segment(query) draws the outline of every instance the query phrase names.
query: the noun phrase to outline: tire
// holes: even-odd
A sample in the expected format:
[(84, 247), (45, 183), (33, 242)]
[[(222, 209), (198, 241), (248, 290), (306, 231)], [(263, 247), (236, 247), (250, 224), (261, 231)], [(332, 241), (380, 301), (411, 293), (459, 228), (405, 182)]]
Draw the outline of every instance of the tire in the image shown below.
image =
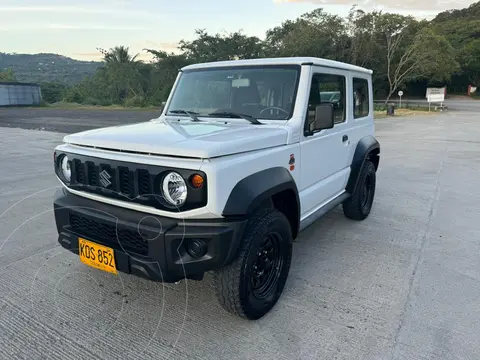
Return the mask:
[[(262, 317), (274, 307), (282, 293), (289, 273), (292, 255), (292, 232), (289, 222), (284, 214), (274, 209), (260, 209), (250, 217), (245, 229), (235, 260), (223, 268), (215, 272), (215, 285), (217, 298), (222, 307), (230, 313), (249, 320), (256, 320)], [(270, 257), (273, 261), (268, 261), (264, 257)], [(265, 272), (261, 275), (262, 264)], [(265, 281), (263, 287), (261, 281)]]
[(360, 221), (368, 217), (370, 213), (374, 199), (376, 183), (376, 173), (374, 164), (371, 161), (367, 160), (364, 165), (360, 173), (358, 185), (351, 197), (343, 203), (343, 212), (347, 218)]

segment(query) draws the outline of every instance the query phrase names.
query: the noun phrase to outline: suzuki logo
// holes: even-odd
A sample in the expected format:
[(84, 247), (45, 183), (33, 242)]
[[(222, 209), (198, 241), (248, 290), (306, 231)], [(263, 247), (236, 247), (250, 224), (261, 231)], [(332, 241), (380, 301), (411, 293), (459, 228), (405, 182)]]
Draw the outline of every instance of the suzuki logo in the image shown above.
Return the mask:
[(99, 175), (101, 184), (106, 188), (107, 187), (111, 185), (111, 180), (110, 182), (111, 177), (109, 173), (105, 170), (103, 170)]

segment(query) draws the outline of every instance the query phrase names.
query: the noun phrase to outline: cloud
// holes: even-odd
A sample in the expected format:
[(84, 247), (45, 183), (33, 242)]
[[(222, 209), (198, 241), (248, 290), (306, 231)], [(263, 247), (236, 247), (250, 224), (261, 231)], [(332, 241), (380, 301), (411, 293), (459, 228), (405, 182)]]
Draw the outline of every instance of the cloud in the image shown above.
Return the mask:
[(146, 41), (135, 45), (141, 48), (146, 48), (158, 50), (161, 50), (169, 52), (177, 52), (178, 50), (178, 45), (180, 44), (173, 42), (158, 42), (147, 40)]
[(119, 15), (128, 17), (137, 16), (153, 18), (151, 17), (157, 18), (162, 17), (162, 13), (158, 13), (145, 11), (141, 11), (133, 9), (126, 9), (94, 7), (66, 6), (0, 6), (0, 14), (11, 13), (40, 13), (59, 14), (63, 13), (74, 14), (90, 14)]
[(150, 27), (135, 26), (123, 25), (114, 26), (99, 24), (81, 24), (77, 25), (67, 24), (8, 24), (0, 27), (0, 31), (10, 32), (20, 32), (43, 31), (64, 31), (62, 30), (71, 31), (154, 31), (154, 29)]
[(117, 31), (148, 31), (153, 29), (147, 27), (127, 26), (122, 26), (124, 25), (118, 26), (98, 25), (90, 24), (74, 25), (66, 24), (50, 24), (42, 27), (46, 29), (59, 30), (86, 30)]
[(422, 1), (414, 0), (404, 0), (400, 2), (393, 0), (357, 0), (359, 1), (351, 0), (273, 0), (274, 3), (282, 4), (283, 3), (307, 3), (320, 6), (319, 7), (326, 5), (344, 5), (352, 6), (356, 4), (359, 7), (366, 10), (381, 9), (403, 11), (419, 10), (429, 12), (436, 12), (467, 7), (476, 1), (472, 0), (426, 0)]
[[(75, 59), (89, 61), (102, 61), (103, 59), (103, 55), (99, 52), (83, 52), (81, 53), (74, 53), (66, 55), (68, 56)], [(139, 51), (138, 50), (138, 55), (136, 59), (139, 60), (148, 61), (153, 60), (153, 56), (150, 54), (144, 51)], [(135, 50), (130, 49), (130, 53), (136, 56), (137, 52), (133, 51)]]

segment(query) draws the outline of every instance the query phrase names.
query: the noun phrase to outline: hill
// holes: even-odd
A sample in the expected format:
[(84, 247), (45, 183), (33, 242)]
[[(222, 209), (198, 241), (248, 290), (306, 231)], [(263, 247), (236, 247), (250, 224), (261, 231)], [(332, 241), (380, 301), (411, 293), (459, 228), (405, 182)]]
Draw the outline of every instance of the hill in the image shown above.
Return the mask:
[(0, 70), (12, 69), (17, 80), (23, 82), (32, 82), (36, 83), (49, 82), (58, 82), (70, 85), (77, 83), (82, 80), (85, 76), (91, 76), (103, 64), (100, 62), (94, 62), (74, 60), (68, 57), (50, 53), (30, 54), (14, 54), (0, 53)]
[(471, 5), (467, 8), (455, 10), (450, 10), (439, 13), (431, 22), (436, 32), (437, 33), (445, 37), (455, 49), (461, 49), (473, 41), (480, 38), (480, 1)]
[(461, 9), (448, 10), (440, 13), (431, 21), (434, 23), (439, 23), (452, 20), (460, 20), (464, 21), (469, 20), (480, 20), (480, 1), (470, 5), (469, 7)]

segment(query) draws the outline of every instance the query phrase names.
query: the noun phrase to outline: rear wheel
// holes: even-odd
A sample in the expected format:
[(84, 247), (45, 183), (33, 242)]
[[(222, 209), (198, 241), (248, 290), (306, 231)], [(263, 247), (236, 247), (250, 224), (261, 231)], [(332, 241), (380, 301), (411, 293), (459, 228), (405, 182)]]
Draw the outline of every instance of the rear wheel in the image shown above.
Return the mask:
[(364, 165), (361, 171), (357, 187), (351, 197), (343, 203), (343, 210), (346, 217), (355, 220), (364, 220), (369, 214), (371, 210), (375, 194), (376, 178), (375, 166), (371, 161), (367, 160)]
[(217, 297), (223, 308), (229, 312), (241, 317), (252, 320), (259, 319), (272, 309), (283, 291), (289, 272), (292, 254), (292, 234), (289, 222), (284, 214), (274, 209), (261, 209), (250, 218), (246, 227), (237, 258), (230, 264), (215, 273), (215, 282)]

